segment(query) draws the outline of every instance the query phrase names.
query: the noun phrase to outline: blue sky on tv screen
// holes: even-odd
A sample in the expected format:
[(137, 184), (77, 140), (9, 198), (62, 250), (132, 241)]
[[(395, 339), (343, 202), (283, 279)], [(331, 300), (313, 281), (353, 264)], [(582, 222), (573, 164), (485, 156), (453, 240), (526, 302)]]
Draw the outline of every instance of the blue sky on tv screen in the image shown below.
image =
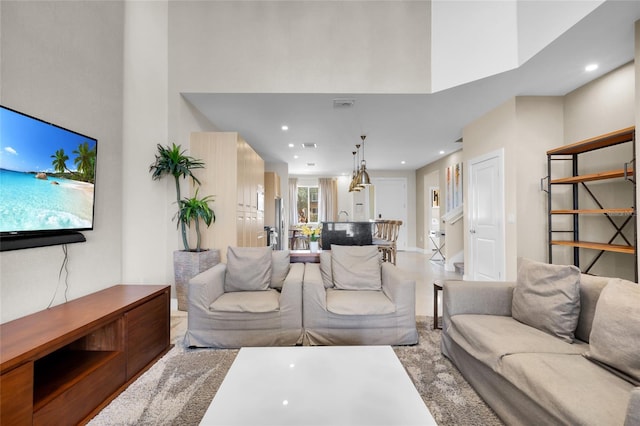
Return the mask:
[(90, 150), (95, 148), (96, 142), (92, 139), (4, 108), (0, 108), (0, 168), (8, 170), (27, 172), (35, 171), (54, 172), (52, 155), (59, 149), (63, 149), (65, 154), (69, 157), (66, 164), (70, 170), (75, 171), (76, 167), (74, 160), (76, 156), (73, 152), (82, 142), (88, 142)]

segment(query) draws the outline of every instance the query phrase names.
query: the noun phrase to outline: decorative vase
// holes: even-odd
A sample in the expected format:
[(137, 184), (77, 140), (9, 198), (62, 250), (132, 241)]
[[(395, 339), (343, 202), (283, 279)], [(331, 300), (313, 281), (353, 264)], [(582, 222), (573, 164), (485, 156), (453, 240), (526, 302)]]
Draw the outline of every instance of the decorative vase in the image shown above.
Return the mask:
[(310, 245), (309, 245), (311, 254), (312, 253), (317, 253), (318, 251), (318, 245), (319, 247), (318, 241), (310, 241)]
[(187, 297), (187, 288), (189, 280), (200, 273), (220, 263), (220, 251), (216, 249), (197, 252), (183, 251), (174, 251), (174, 267), (175, 285), (178, 304), (178, 310), (187, 311), (188, 304)]

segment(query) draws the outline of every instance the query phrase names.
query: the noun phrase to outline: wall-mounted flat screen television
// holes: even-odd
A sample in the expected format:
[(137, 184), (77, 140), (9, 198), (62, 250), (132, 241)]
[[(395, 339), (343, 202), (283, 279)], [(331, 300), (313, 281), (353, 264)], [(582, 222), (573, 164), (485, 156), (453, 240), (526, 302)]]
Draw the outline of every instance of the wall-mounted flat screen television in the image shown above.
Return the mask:
[(55, 125), (4, 106), (0, 106), (0, 236), (5, 243), (12, 236), (30, 236), (63, 234), (77, 231), (93, 229), (94, 216), (97, 139)]

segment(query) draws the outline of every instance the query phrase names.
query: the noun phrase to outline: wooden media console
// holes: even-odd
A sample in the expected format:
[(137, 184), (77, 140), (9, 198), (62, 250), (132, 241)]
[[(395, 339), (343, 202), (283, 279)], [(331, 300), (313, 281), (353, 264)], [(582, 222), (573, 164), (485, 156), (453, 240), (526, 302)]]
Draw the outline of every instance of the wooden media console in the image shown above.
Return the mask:
[(34, 314), (0, 325), (0, 424), (15, 425), (47, 424), (70, 425), (86, 422), (171, 348), (170, 341), (170, 288), (166, 286), (136, 285), (117, 285)]

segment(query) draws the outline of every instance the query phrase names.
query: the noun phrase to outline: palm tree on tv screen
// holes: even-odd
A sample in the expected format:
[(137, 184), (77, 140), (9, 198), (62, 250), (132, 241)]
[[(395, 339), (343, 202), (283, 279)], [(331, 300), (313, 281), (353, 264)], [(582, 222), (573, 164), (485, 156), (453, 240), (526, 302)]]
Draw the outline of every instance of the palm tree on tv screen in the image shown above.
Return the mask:
[(95, 158), (96, 153), (95, 149), (90, 149), (88, 142), (84, 142), (79, 145), (77, 149), (71, 153), (76, 154), (76, 158), (74, 160), (74, 164), (76, 164), (78, 171), (84, 179), (92, 183), (93, 183)]
[(53, 158), (52, 164), (56, 172), (63, 173), (67, 170), (66, 162), (70, 158), (64, 153), (64, 149), (58, 149), (53, 156), (51, 154), (51, 158)]

